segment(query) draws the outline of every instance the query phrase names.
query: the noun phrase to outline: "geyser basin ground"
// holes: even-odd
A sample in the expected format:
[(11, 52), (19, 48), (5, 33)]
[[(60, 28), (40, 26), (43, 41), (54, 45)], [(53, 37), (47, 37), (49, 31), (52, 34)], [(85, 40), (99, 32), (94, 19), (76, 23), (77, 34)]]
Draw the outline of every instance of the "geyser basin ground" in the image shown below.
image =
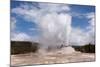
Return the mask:
[(65, 53), (60, 53), (57, 51), (52, 51), (50, 52), (49, 52), (44, 55), (41, 54), (37, 52), (38, 53), (29, 53), (23, 54), (11, 55), (11, 64), (12, 66), (27, 65), (31, 65), (44, 64), (48, 64), (63, 63), (78, 62), (88, 62), (95, 61), (95, 54), (93, 53), (83, 53), (75, 51), (71, 53), (67, 53), (63, 54)]

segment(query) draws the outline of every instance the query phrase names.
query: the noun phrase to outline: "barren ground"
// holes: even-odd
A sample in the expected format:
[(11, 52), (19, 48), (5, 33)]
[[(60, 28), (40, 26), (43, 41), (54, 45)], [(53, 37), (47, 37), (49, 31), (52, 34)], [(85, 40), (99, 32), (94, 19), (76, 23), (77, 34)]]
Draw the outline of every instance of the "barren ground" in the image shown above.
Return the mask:
[(44, 64), (50, 64), (59, 63), (63, 63), (78, 62), (82, 62), (95, 61), (95, 55), (93, 52), (92, 54), (88, 53), (74, 52), (70, 54), (66, 54), (54, 52), (50, 52), (44, 55), (43, 53), (43, 55), (39, 53), (29, 53), (25, 54), (11, 55), (11, 66), (27, 65), (31, 65)]

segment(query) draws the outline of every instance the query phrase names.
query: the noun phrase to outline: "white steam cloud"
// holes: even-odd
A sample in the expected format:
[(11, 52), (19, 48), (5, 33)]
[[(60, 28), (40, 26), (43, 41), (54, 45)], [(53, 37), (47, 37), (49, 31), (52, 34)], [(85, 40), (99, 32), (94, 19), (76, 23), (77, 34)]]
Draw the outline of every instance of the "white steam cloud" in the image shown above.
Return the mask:
[(46, 45), (50, 46), (53, 45), (51, 46), (59, 45), (63, 45), (61, 44), (66, 45), (68, 45), (68, 36), (70, 31), (71, 17), (69, 14), (62, 14), (64, 13), (59, 14), (55, 13), (50, 13), (52, 14), (47, 14), (47, 15), (41, 18), (41, 22), (40, 25), (42, 33), (41, 35), (42, 35), (40, 39), (40, 43), (46, 46)]

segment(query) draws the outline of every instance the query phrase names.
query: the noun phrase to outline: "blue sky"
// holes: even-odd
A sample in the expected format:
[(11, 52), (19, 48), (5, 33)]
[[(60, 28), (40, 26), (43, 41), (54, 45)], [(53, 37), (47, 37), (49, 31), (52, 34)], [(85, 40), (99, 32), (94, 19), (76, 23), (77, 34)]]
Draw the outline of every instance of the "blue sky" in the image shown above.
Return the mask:
[[(41, 33), (40, 32), (38, 29), (38, 25), (36, 24), (37, 20), (36, 22), (36, 16), (35, 19), (32, 15), (32, 18), (30, 14), (30, 16), (25, 16), (28, 14), (22, 13), (21, 14), (19, 10), (19, 13), (16, 9), (13, 13), (13, 9), (20, 8), (23, 10), (24, 10), (24, 9), (28, 11), (29, 10), (31, 11), (32, 9), (33, 13), (32, 12), (33, 16), (35, 13), (33, 12), (37, 10), (40, 11), (38, 10), (42, 11), (43, 17), (46, 13), (50, 13), (49, 12), (49, 7), (51, 10), (52, 12), (52, 10), (60, 13), (67, 14), (71, 15), (72, 19), (71, 20), (71, 27), (74, 28), (78, 28), (82, 30), (87, 31), (87, 27), (91, 26), (90, 25), (89, 21), (92, 19), (90, 18), (91, 19), (87, 18), (87, 14), (88, 15), (92, 13), (95, 13), (95, 6), (83, 5), (66, 4), (62, 5), (64, 4), (61, 5), (65, 6), (66, 6), (66, 11), (65, 9), (61, 9), (57, 7), (55, 8), (57, 9), (53, 9), (55, 6), (54, 4), (54, 7), (52, 6), (47, 7), (45, 6), (46, 5), (48, 4), (50, 5), (50, 4), (52, 5), (53, 3), (44, 3), (41, 5), (43, 6), (38, 6), (42, 3), (40, 2), (33, 2), (17, 1), (11, 1), (11, 20), (13, 16), (14, 19), (15, 17), (16, 23), (15, 22), (15, 27), (12, 31), (12, 35), (14, 31), (15, 32), (22, 32), (27, 34), (31, 36), (35, 36)], [(43, 10), (46, 10), (44, 9), (48, 9), (48, 10), (47, 10), (43, 12)], [(12, 20), (11, 23), (13, 23)], [(24, 4), (24, 8), (23, 6)], [(59, 6), (61, 7), (63, 6), (61, 6)], [(45, 5), (44, 5), (43, 4), (45, 4)], [(38, 19), (38, 16), (37, 17)]]
[[(73, 13), (80, 14), (80, 15), (88, 13), (95, 12), (95, 6), (81, 5), (71, 5), (70, 3), (71, 12)], [(32, 23), (26, 23), (30, 21), (23, 21), (25, 20), (16, 16), (18, 15), (11, 13), (11, 17), (12, 16), (16, 17), (18, 21), (17, 24), (18, 28), (16, 30), (25, 32), (29, 32), (28, 28), (35, 27), (36, 27), (36, 25)], [(77, 16), (74, 16), (73, 14), (72, 19), (72, 26), (75, 27), (79, 27), (83, 29), (87, 28), (85, 27), (88, 26), (88, 19), (86, 17), (82, 16), (82, 18), (81, 18)], [(26, 2), (15, 1), (17, 2), (13, 1), (12, 1), (11, 5), (11, 9), (18, 7), (22, 4)], [(37, 6), (38, 9), (38, 2), (33, 2), (35, 6)], [(29, 2), (30, 5), (32, 2)]]
[[(95, 7), (94, 6), (80, 5), (71, 5), (72, 12), (74, 12), (78, 14), (82, 14), (80, 15), (88, 13), (95, 12)], [(88, 27), (88, 19), (85, 17), (84, 16), (81, 18), (75, 16), (71, 17), (73, 18), (72, 21), (72, 26), (76, 27), (85, 28), (86, 28), (87, 25)]]

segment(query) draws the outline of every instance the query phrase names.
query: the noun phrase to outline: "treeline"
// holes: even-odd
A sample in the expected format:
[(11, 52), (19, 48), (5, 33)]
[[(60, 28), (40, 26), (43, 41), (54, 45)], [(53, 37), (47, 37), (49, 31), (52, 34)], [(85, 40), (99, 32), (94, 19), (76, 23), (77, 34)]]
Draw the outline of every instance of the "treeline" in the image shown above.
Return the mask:
[(24, 41), (11, 41), (11, 54), (20, 54), (32, 52), (36, 52), (38, 48), (38, 45), (40, 44), (36, 43), (29, 42), (27, 41), (28, 42)]
[(95, 45), (93, 44), (87, 44), (83, 46), (72, 46), (76, 51), (80, 51), (86, 53), (95, 53)]
[[(39, 43), (35, 43), (34, 41), (34, 43), (26, 41), (11, 41), (11, 54), (22, 54), (32, 52), (36, 52), (39, 48)], [(84, 46), (72, 46), (76, 51), (80, 51), (86, 53), (95, 53), (95, 45), (91, 44), (87, 44)], [(56, 48), (58, 48), (61, 49), (59, 48), (68, 47), (66, 46), (60, 45), (62, 46)], [(49, 46), (48, 49), (50, 49)]]

